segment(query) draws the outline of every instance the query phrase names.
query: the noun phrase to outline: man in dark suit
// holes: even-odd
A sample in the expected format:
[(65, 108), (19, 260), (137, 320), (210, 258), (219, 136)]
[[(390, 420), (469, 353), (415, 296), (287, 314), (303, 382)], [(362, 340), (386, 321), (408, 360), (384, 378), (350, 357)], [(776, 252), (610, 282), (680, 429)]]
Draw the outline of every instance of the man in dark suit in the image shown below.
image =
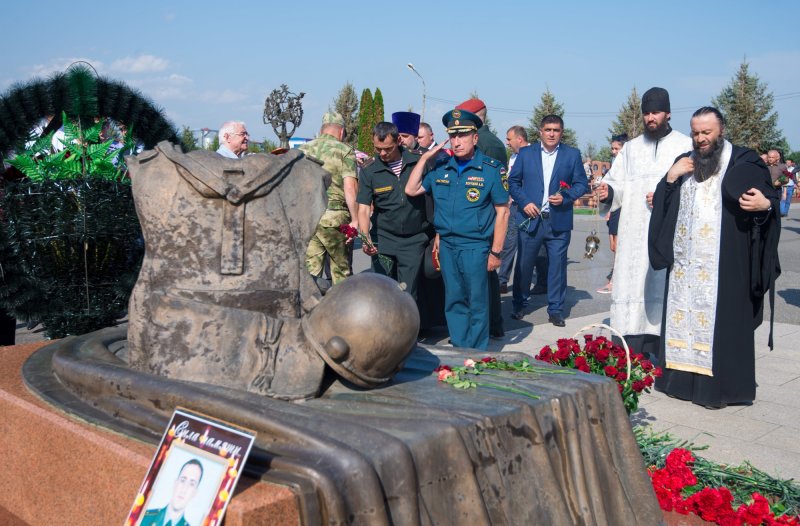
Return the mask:
[(564, 127), (563, 120), (557, 114), (543, 117), (540, 126), (541, 141), (520, 149), (509, 177), (509, 192), (518, 206), (517, 215), (512, 219), (518, 223), (518, 263), (514, 271), (513, 288), (513, 306), (512, 319), (522, 319), (530, 293), (531, 278), (539, 248), (544, 244), (549, 258), (548, 279), (548, 308), (549, 322), (562, 328), (565, 324), (562, 310), (567, 288), (567, 252), (573, 226), (573, 202), (587, 191), (588, 181), (579, 150), (560, 142)]

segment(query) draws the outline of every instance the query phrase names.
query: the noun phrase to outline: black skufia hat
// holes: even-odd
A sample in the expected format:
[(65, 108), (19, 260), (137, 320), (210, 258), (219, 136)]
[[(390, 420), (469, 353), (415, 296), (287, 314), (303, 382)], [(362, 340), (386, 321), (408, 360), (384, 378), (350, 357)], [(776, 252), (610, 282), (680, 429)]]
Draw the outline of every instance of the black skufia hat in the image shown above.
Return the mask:
[(662, 111), (670, 114), (670, 104), (669, 93), (664, 88), (654, 87), (645, 92), (642, 98), (642, 103), (641, 105), (643, 114)]

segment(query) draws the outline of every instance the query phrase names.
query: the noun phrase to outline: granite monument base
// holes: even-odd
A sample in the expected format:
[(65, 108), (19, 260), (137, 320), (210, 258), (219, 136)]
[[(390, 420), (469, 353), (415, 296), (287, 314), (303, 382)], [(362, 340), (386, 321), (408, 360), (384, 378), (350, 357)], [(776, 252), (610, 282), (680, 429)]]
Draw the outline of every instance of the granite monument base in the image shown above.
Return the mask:
[[(66, 416), (64, 412), (44, 403), (25, 388), (20, 370), (24, 361), (36, 350), (49, 342), (0, 347), (0, 432), (6, 445), (0, 459), (0, 523), (7, 526), (48, 524), (71, 525), (102, 524), (122, 524), (151, 461), (156, 446)], [(227, 510), (225, 526), (300, 525), (297, 497), (289, 488), (243, 476)]]

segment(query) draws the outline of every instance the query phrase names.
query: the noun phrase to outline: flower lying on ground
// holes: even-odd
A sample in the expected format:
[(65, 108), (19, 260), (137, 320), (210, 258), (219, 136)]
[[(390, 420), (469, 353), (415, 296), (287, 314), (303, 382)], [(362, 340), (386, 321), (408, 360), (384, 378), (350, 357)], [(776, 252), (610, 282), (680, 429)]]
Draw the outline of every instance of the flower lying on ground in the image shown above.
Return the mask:
[[(693, 513), (706, 521), (723, 526), (744, 525), (777, 525), (800, 526), (800, 516), (777, 515), (770, 505), (769, 500), (758, 492), (753, 492), (750, 496), (749, 502), (734, 506), (734, 496), (726, 486), (710, 487), (698, 482), (693, 467), (696, 459), (691, 452), (683, 448), (675, 448), (666, 457), (664, 468), (657, 469), (655, 465), (647, 469), (661, 508), (665, 511), (674, 511), (681, 514)], [(778, 512), (784, 511), (778, 502)]]
[(630, 375), (628, 371), (628, 355), (623, 347), (602, 336), (596, 338), (591, 335), (585, 335), (583, 350), (576, 339), (558, 339), (555, 351), (549, 346), (544, 346), (536, 357), (537, 360), (590, 373), (606, 376), (616, 381), (626, 409), (629, 414), (637, 410), (639, 397), (642, 392), (649, 392), (655, 381), (662, 373), (661, 368), (655, 366), (641, 354), (630, 355)]

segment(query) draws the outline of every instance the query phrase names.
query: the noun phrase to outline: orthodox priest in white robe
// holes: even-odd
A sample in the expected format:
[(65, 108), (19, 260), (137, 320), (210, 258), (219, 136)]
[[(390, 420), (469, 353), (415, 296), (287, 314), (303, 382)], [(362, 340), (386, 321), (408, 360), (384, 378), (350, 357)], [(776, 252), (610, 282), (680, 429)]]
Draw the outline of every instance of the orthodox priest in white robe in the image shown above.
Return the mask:
[(642, 96), (644, 133), (625, 144), (602, 182), (599, 192), (601, 202), (600, 215), (622, 209), (619, 222), (610, 318), (611, 326), (623, 334), (632, 351), (645, 354), (654, 360), (658, 352), (666, 274), (664, 270), (655, 270), (651, 267), (647, 253), (649, 224), (651, 211), (647, 196), (651, 194), (679, 155), (691, 150), (691, 138), (669, 127), (670, 105), (668, 91), (654, 86)]
[(691, 120), (693, 151), (677, 160), (657, 187), (653, 201), (653, 212), (649, 227), (649, 257), (654, 268), (668, 270), (659, 359), (664, 368), (664, 375), (656, 381), (656, 390), (710, 408), (720, 408), (730, 404), (750, 403), (756, 398), (754, 332), (763, 319), (763, 296), (769, 289), (771, 304), (774, 300), (774, 282), (780, 272), (777, 249), (780, 232), (779, 206), (780, 192), (773, 187), (767, 168), (754, 151), (733, 145), (724, 139), (724, 119), (716, 108), (704, 107), (696, 111)]

